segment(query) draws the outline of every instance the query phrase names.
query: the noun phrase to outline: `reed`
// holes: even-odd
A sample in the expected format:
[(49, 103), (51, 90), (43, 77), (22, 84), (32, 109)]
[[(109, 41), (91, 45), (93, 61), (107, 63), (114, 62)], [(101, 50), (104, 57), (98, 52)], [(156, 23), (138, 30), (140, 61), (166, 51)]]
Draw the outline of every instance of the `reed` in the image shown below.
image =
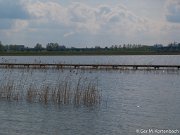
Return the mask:
[(32, 85), (30, 85), (26, 92), (26, 101), (31, 102), (35, 101), (34, 102), (36, 101), (37, 94), (37, 91), (35, 87)]
[[(37, 102), (45, 104), (53, 104), (64, 105), (85, 106), (95, 106), (99, 104), (101, 99), (101, 94), (98, 88), (98, 83), (96, 83), (96, 78), (93, 82), (91, 79), (91, 81), (84, 77), (77, 77), (77, 78), (73, 80), (70, 75), (66, 77), (63, 79), (59, 77), (54, 80), (55, 84), (49, 84), (49, 83), (45, 76), (42, 82), (39, 82), (35, 84), (31, 82), (27, 83), (28, 78), (33, 78), (33, 74), (32, 71), (24, 70), (22, 71), (18, 81), (13, 80), (11, 75), (13, 71), (11, 69), (10, 71), (6, 71), (0, 79), (0, 100), (15, 101), (25, 101), (30, 103)], [(49, 75), (44, 75), (47, 76)]]

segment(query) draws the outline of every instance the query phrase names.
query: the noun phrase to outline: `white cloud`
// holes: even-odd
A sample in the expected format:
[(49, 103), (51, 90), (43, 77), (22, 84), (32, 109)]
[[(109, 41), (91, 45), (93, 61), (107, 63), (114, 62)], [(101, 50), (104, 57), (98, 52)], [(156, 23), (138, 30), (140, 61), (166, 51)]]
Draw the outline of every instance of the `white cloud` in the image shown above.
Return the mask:
[(58, 27), (66, 27), (68, 32), (70, 28), (71, 29), (75, 32), (87, 32), (93, 34), (105, 33), (114, 34), (121, 34), (123, 33), (129, 35), (129, 34), (133, 34), (136, 32), (141, 32), (148, 31), (150, 30), (148, 25), (150, 24), (147, 19), (136, 16), (136, 15), (128, 10), (125, 6), (121, 5), (114, 6), (108, 5), (101, 5), (94, 7), (88, 6), (90, 5), (75, 2), (71, 3), (72, 4), (64, 8), (60, 3), (54, 2), (43, 2), (37, 1), (39, 2), (31, 3), (33, 2), (28, 3), (26, 7), (29, 13), (33, 18), (34, 16), (34, 24), (41, 24), (40, 28), (43, 24), (46, 28), (49, 27), (53, 27), (49, 25), (52, 25)]
[[(159, 22), (155, 20), (150, 20), (150, 18), (146, 18), (139, 16), (133, 12), (125, 6), (120, 3), (116, 5), (110, 5), (105, 4), (93, 5), (88, 4), (85, 2), (71, 2), (65, 5), (56, 0), (17, 0), (18, 5), (22, 5), (25, 12), (28, 17), (20, 18), (14, 18), (6, 20), (0, 22), (0, 34), (4, 33), (12, 37), (21, 37), (20, 35), (21, 33), (25, 34), (22, 37), (26, 36), (27, 40), (30, 36), (32, 38), (28, 40), (34, 40), (34, 42), (39, 42), (44, 41), (49, 42), (53, 41), (58, 42), (58, 40), (67, 40), (73, 44), (75, 40), (76, 41), (81, 42), (81, 40), (85, 40), (89, 41), (94, 40), (93, 42), (103, 40), (119, 41), (119, 42), (123, 41), (127, 43), (130, 42), (141, 43), (143, 42), (152, 43), (164, 41), (168, 36), (172, 38), (173, 32), (172, 35), (166, 34), (171, 31), (175, 31), (174, 26), (171, 25), (165, 22)], [(166, 4), (167, 14), (167, 19), (172, 22), (177, 22), (177, 18), (179, 11), (178, 0), (171, 0)], [(180, 29), (177, 25), (176, 29)], [(42, 41), (38, 41), (39, 38)], [(18, 14), (15, 15), (18, 16)]]
[(66, 24), (67, 22), (67, 16), (68, 18), (67, 13), (66, 8), (65, 8), (58, 3), (54, 2), (42, 2), (38, 1), (36, 2), (29, 2), (26, 4), (26, 8), (29, 13), (32, 17), (33, 19), (37, 21), (42, 20), (42, 23), (44, 20), (46, 24), (47, 21), (53, 22), (54, 21), (56, 21), (60, 23)]
[(64, 37), (68, 37), (74, 34), (74, 32), (67, 32), (69, 33), (65, 33), (64, 36)]

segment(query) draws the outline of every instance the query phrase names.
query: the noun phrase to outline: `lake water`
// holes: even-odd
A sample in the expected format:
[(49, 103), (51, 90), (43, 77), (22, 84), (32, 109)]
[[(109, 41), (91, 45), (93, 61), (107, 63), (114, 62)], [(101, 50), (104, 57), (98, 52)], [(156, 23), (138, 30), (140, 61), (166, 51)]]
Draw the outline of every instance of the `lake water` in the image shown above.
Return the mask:
[[(74, 107), (70, 105), (59, 106), (55, 105), (36, 103), (17, 102), (15, 101), (11, 102), (0, 100), (0, 135), (78, 135), (124, 135), (136, 135), (136, 129), (169, 129), (173, 130), (177, 129), (180, 131), (180, 82), (180, 70), (156, 70), (152, 71), (140, 70), (131, 70), (103, 71), (89, 70), (85, 71), (77, 70), (69, 71), (71, 70), (48, 70), (44, 71), (38, 70), (32, 70), (30, 75), (25, 79), (21, 77), (22, 72), (16, 69), (9, 72), (7, 69), (0, 69), (0, 84), (4, 76), (8, 76), (18, 82), (21, 78), (28, 83), (42, 84), (44, 77), (48, 80), (49, 84), (54, 83), (56, 77), (60, 76), (63, 78), (68, 75), (73, 79), (75, 79), (79, 76), (87, 77), (91, 79), (98, 78), (98, 84), (99, 88), (102, 92), (102, 100), (101, 105), (92, 108), (86, 107)], [(18, 56), (14, 57), (11, 56), (7, 57), (0, 57), (0, 62), (34, 63), (38, 62), (45, 63), (77, 63), (120, 64), (180, 64), (180, 56), (51, 56), (33, 57), (26, 56), (20, 57)]]
[(164, 65), (173, 64), (179, 64), (180, 66), (180, 56), (178, 55), (165, 55), (167, 56), (161, 55), (157, 55), (147, 56), (149, 55), (142, 56), (144, 55), (139, 56), (135, 55), (130, 55), (132, 56), (27, 56), (29, 57), (23, 56), (10, 56), (0, 57), (0, 62), (20, 63), (59, 63), (78, 64), (82, 64), (80, 63), (87, 64), (160, 64)]

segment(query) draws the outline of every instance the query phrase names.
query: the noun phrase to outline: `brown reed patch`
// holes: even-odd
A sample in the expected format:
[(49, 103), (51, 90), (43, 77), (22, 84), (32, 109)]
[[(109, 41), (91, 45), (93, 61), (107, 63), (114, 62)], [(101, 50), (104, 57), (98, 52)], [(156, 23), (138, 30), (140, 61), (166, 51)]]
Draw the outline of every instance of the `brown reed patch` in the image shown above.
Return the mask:
[[(5, 77), (0, 79), (1, 82), (0, 87), (0, 100), (15, 101), (25, 101), (30, 103), (37, 102), (45, 104), (51, 104), (66, 105), (85, 106), (89, 107), (90, 106), (94, 106), (100, 104), (101, 96), (101, 94), (98, 88), (98, 85), (95, 80), (93, 81), (88, 81), (88, 80), (81, 77), (77, 78), (77, 83), (75, 83), (72, 79), (71, 81), (71, 77), (68, 77), (64, 80), (59, 79), (55, 80), (56, 84), (54, 85), (50, 85), (46, 82), (47, 80), (45, 79), (42, 86), (37, 86), (33, 84), (26, 84), (26, 81), (19, 81), (18, 84), (14, 81), (7, 77)], [(23, 73), (22, 78), (25, 78), (25, 76), (30, 74), (27, 74)]]

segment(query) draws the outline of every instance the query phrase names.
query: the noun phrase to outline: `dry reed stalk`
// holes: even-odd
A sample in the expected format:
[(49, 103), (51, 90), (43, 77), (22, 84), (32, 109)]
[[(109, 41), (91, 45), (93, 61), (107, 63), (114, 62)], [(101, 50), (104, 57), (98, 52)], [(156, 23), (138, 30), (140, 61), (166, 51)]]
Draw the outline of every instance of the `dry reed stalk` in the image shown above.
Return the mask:
[[(76, 106), (80, 106), (83, 105), (88, 107), (90, 106), (94, 106), (100, 103), (101, 97), (100, 92), (98, 89), (98, 84), (91, 81), (88, 82), (88, 80), (82, 77), (79, 77), (77, 83), (73, 82), (70, 77), (68, 77), (63, 81), (62, 79), (58, 78), (56, 81), (56, 85), (52, 85), (52, 86), (47, 83), (47, 78), (43, 79), (43, 86), (41, 87), (36, 87), (35, 85), (31, 85), (34, 83), (28, 84), (26, 83), (28, 77), (33, 77), (31, 71), (27, 70), (22, 70), (20, 78), (20, 80), (16, 82), (11, 80), (11, 74), (12, 70), (7, 71), (9, 72), (4, 73), (4, 77), (0, 79), (0, 99), (11, 101), (15, 100), (16, 101), (24, 100), (28, 102), (40, 102), (46, 104), (51, 103), (55, 104), (64, 105), (72, 104)], [(48, 76), (46, 71), (46, 76)], [(72, 82), (74, 84), (71, 86)], [(6, 76), (8, 75), (9, 77)]]

